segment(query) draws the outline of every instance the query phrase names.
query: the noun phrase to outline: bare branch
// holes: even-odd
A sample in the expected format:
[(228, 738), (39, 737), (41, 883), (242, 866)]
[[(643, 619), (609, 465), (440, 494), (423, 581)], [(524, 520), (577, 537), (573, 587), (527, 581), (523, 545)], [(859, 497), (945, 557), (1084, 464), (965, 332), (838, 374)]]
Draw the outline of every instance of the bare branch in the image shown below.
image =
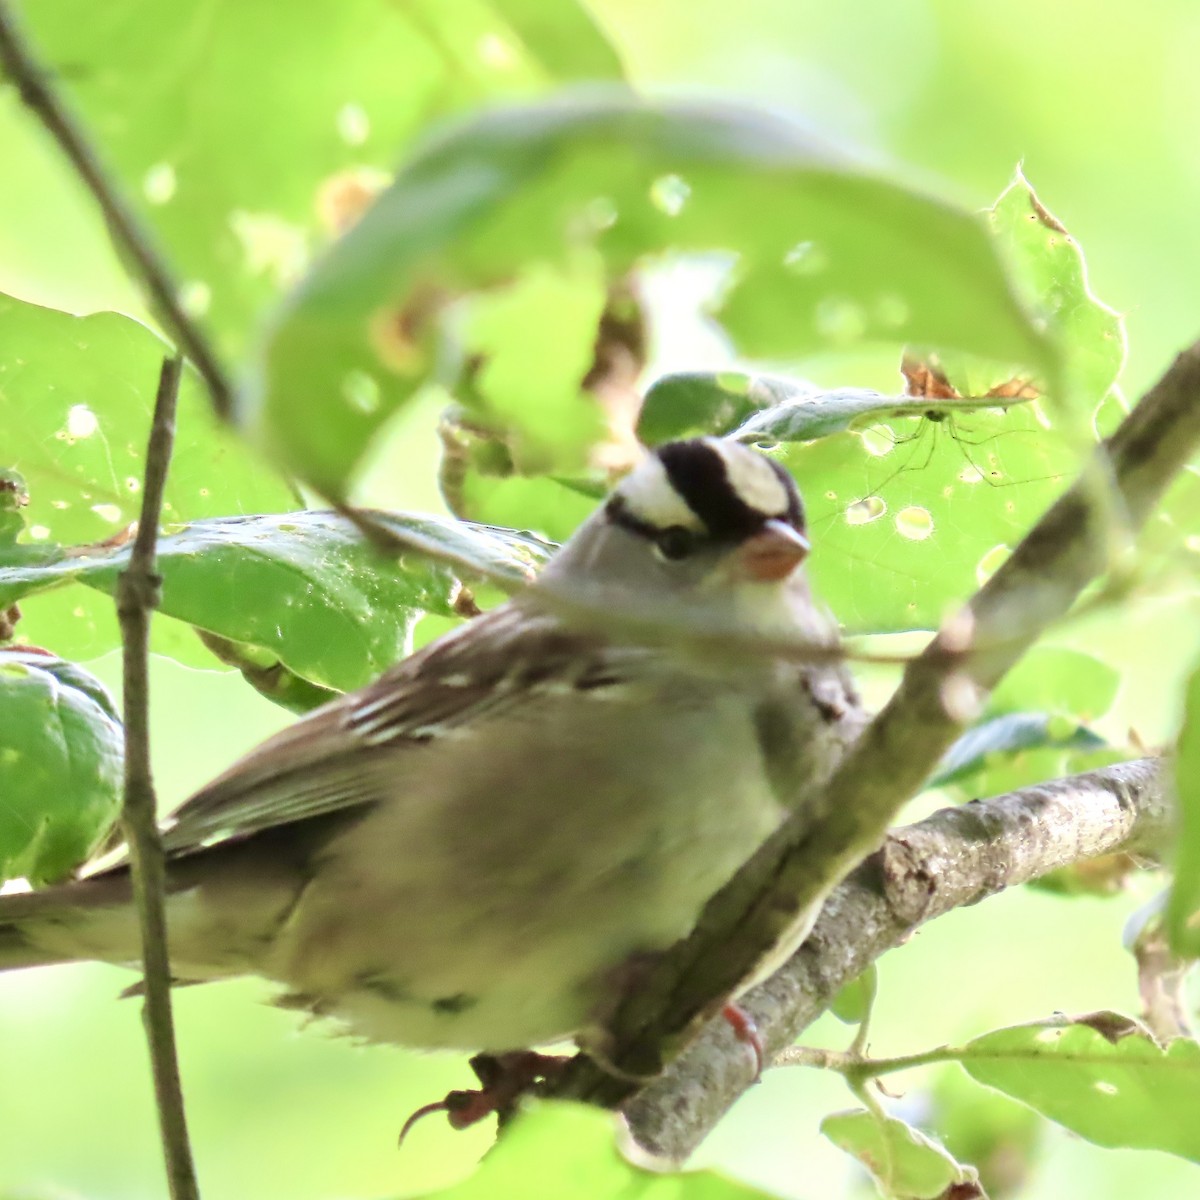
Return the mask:
[[(916, 825), (892, 831), (881, 848), (833, 891), (806, 943), (781, 971), (740, 999), (757, 1024), (770, 1058), (781, 1051), (821, 1014), (838, 991), (884, 952), (904, 942), (921, 924), (1073, 862), (1116, 851), (1152, 852), (1167, 840), (1173, 818), (1165, 771), (1158, 760), (1139, 760), (938, 812)], [(688, 1155), (751, 1082), (744, 1046), (715, 1021), (669, 1069), (625, 1107), (637, 1141), (655, 1152), (680, 1159)]]
[[(1114, 511), (1123, 530), (1135, 532), (1200, 440), (1200, 346), (1183, 353), (1099, 452), (1076, 484), (1046, 514), (979, 594), (907, 669), (895, 695), (852, 748), (823, 791), (804, 804), (706, 907), (693, 934), (665, 956), (641, 987), (623, 1002), (607, 1026), (609, 1063), (632, 1076), (645, 1076), (676, 1055), (740, 982), (751, 977), (787, 928), (796, 926), (819, 905), (833, 885), (879, 844), (900, 806), (917, 791), (962, 727), (964, 713), (950, 701), (951, 685), (963, 684), (981, 701), (1047, 625), (1063, 617), (1088, 582), (1111, 565)], [(580, 1056), (564, 1078), (559, 1092), (610, 1105), (621, 1104), (635, 1089)], [(714, 1081), (675, 1077), (677, 1102), (685, 1090), (708, 1088)]]
[(150, 613), (158, 605), (161, 580), (155, 572), (156, 541), (166, 477), (173, 445), (176, 401), (183, 360), (178, 357), (163, 361), (146, 458), (141, 515), (128, 565), (118, 578), (117, 605), (124, 653), (125, 791), (122, 822), (129, 847), (135, 900), (141, 929), (145, 995), (144, 1016), (171, 1200), (197, 1200), (198, 1191), (189, 1142), (173, 1031), (170, 970), (164, 905), (165, 863), (156, 823), (156, 799), (150, 765), (148, 659)]
[(0, 0), (0, 67), (18, 91), (23, 102), (47, 130), (96, 201), (119, 250), (132, 262), (151, 299), (154, 310), (206, 382), (216, 414), (228, 420), (232, 413), (232, 389), (205, 335), (180, 304), (176, 284), (146, 229), (124, 197), (120, 188), (110, 177), (67, 106), (47, 82), (48, 75), (20, 30), (7, 0)]

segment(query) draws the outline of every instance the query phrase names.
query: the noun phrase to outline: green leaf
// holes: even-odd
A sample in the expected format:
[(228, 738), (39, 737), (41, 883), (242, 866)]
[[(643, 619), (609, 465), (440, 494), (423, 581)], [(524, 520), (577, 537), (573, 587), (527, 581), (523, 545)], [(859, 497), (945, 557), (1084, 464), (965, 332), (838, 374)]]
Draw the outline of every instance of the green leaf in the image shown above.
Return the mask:
[(1178, 954), (1189, 957), (1200, 957), (1200, 667), (1191, 675), (1186, 691), (1183, 723), (1178, 739), (1173, 767), (1174, 780), (1180, 815), (1180, 822), (1174, 866), (1174, 878), (1167, 904), (1165, 921), (1172, 947)]
[(453, 408), (444, 415), (440, 428), (444, 453), (439, 468), (439, 486), (449, 508), (458, 518), (503, 527), (532, 529), (556, 541), (564, 541), (593, 510), (607, 489), (601, 482), (598, 496), (574, 483), (546, 475), (521, 474), (506, 436), (484, 428), (459, 409)]
[(878, 978), (876, 964), (871, 964), (855, 978), (842, 987), (830, 1003), (830, 1009), (837, 1018), (847, 1024), (861, 1024), (868, 1016), (876, 996)]
[(769, 1193), (722, 1177), (709, 1170), (682, 1172), (644, 1169), (624, 1159), (614, 1142), (615, 1124), (613, 1116), (581, 1104), (543, 1102), (529, 1106), (507, 1127), (503, 1136), (468, 1179), (447, 1189), (427, 1194), (426, 1200), (577, 1200), (735, 1200), (769, 1200)]
[[(426, 612), (452, 617), (460, 584), (455, 570), (417, 553), (405, 554), (398, 563), (380, 556), (346, 520), (334, 514), (312, 511), (271, 516), (235, 517), (197, 521), (158, 541), (158, 570), (163, 579), (162, 613), (270, 657), (258, 665), (281, 661), (288, 670), (322, 687), (348, 691), (369, 681), (408, 652), (413, 625)], [(466, 576), (477, 573), (522, 583), (547, 555), (546, 545), (529, 536), (432, 517), (377, 514), (384, 526), (434, 553), (454, 559)], [(20, 553), (0, 558), (0, 606), (43, 590), (76, 581), (111, 594), (131, 552), (129, 546), (63, 553), (54, 561), (22, 565)]]
[(791, 469), (804, 495), (815, 546), (810, 568), (818, 592), (852, 632), (882, 632), (935, 627), (949, 608), (966, 597), (997, 567), (1078, 468), (1078, 448), (1035, 403), (1013, 402), (1004, 410), (979, 400), (889, 396), (857, 388), (822, 392), (801, 381), (725, 371), (666, 376), (649, 389), (638, 432), (648, 442), (700, 433), (731, 436), (771, 452)]
[(625, 278), (637, 261), (662, 251), (727, 250), (737, 253), (737, 281), (726, 294), (722, 317), (746, 354), (780, 357), (878, 340), (947, 346), (1048, 370), (1055, 354), (1015, 301), (983, 226), (975, 217), (870, 174), (797, 127), (754, 111), (730, 106), (656, 105), (615, 93), (563, 96), (556, 103), (489, 112), (424, 143), (366, 215), (304, 278), (265, 339), (251, 388), (242, 396), (239, 413), (298, 472), (323, 490), (340, 493), (373, 433), (436, 371), (435, 328), (455, 297), (503, 284), (540, 263), (563, 269), (584, 252), (602, 255), (609, 282)]
[(1200, 1126), (1195, 1119), (1195, 1100), (1200, 1091), (1200, 1045), (1189, 1039), (1178, 1039), (1163, 1050), (1139, 1024), (1117, 1013), (1097, 1013), (1078, 1019), (1061, 1018), (994, 1031), (973, 1040), (964, 1047), (959, 1061), (974, 1078), (1030, 1106), (1087, 1139), (1102, 1146), (1159, 1149), (1200, 1163)]
[(516, 282), (470, 300), (463, 333), (465, 355), (476, 366), (471, 380), (473, 405), (506, 431), (516, 431), (523, 468), (583, 465), (586, 448), (601, 435), (603, 424), (600, 408), (583, 397), (581, 383), (591, 366), (599, 321), (607, 299), (601, 263), (591, 258), (561, 271), (542, 263), (521, 272)]
[[(6, 430), (0, 448), (0, 468), (18, 467), (29, 502), (0, 520), (0, 545), (26, 524), (24, 563), (55, 560), (62, 553), (56, 543), (94, 543), (121, 536), (139, 512), (145, 448), (161, 362), (169, 347), (143, 325), (112, 313), (82, 318), (0, 296), (0, 425)], [(297, 503), (291, 488), (252, 454), (238, 438), (215, 422), (194, 373), (188, 368), (182, 380), (174, 455), (164, 497), (164, 522), (240, 512), (287, 510)], [(20, 631), (27, 640), (73, 658), (93, 658), (120, 644), (111, 603), (79, 592), (68, 605), (39, 600), (25, 608)], [(171, 637), (156, 623), (155, 648), (179, 651), (183, 640)], [(192, 661), (211, 666), (212, 659), (193, 650)]]
[(564, 79), (620, 79), (621, 63), (584, 8), (568, 0), (547, 6), (530, 0), (413, 0), (400, 6), (385, 0), (340, 0), (312, 20), (284, 19), (271, 0), (212, 5), (205, 0), (128, 0), (107, 9), (83, 0), (39, 0), (23, 13), (45, 62), (65, 67), (58, 78), (98, 138), (104, 155), (148, 217), (176, 268), (186, 305), (209, 325), (223, 353), (234, 362), (262, 311), (354, 214), (395, 161), (397, 148), (412, 139), (432, 117), (500, 99), (533, 96)]
[[(109, 538), (138, 517), (146, 440), (162, 361), (171, 348), (145, 326), (111, 312), (81, 318), (0, 295), (0, 428), (4, 429), (0, 465), (20, 470), (30, 501), (22, 511), (32, 540), (88, 544)], [(178, 431), (164, 498), (164, 523), (242, 511), (273, 511), (295, 507), (294, 492), (210, 415), (195, 373), (185, 370), (178, 406)]]
[(937, 1141), (903, 1121), (889, 1116), (881, 1120), (865, 1109), (828, 1115), (821, 1123), (821, 1132), (838, 1146), (859, 1160), (872, 1174), (884, 1195), (899, 1200), (934, 1200), (952, 1194), (959, 1200), (984, 1196), (975, 1169), (958, 1163)]
[(989, 713), (1039, 709), (1049, 713), (1069, 714), (1081, 721), (1095, 721), (1109, 711), (1120, 687), (1121, 675), (1116, 669), (1090, 654), (1066, 647), (1034, 647), (1005, 677), (992, 694), (988, 704)]
[(123, 783), (123, 734), (113, 701), (100, 683), (77, 666), (48, 655), (0, 649), (0, 847), (0, 880), (25, 877), (35, 885), (60, 880), (88, 856), (111, 826), (120, 809)]
[(1022, 295), (1031, 310), (1043, 320), (1063, 353), (1063, 368), (1069, 399), (1083, 401), (1089, 415), (1115, 384), (1125, 360), (1126, 340), (1122, 317), (1090, 292), (1083, 252), (1060, 220), (1047, 210), (1019, 169), (1012, 184), (999, 198), (989, 214), (990, 225), (1009, 262)]
[(1077, 472), (1079, 453), (1073, 439), (1065, 436), (1039, 406), (1024, 403), (1005, 410), (984, 410), (972, 414), (894, 419), (807, 443), (781, 443), (775, 454), (795, 476), (804, 494), (814, 546), (810, 570), (817, 591), (851, 632), (882, 632), (934, 628), (992, 573)]
[(1014, 712), (1001, 715), (984, 721), (970, 729), (956, 740), (943, 757), (927, 786), (939, 787), (968, 778), (991, 764), (997, 758), (1046, 747), (1080, 749), (1099, 749), (1107, 745), (1104, 739), (1086, 727), (1066, 717), (1042, 712)]
[(997, 567), (1078, 468), (1079, 450), (1037, 403), (1019, 402), (1005, 409), (981, 407), (978, 400), (894, 397), (863, 390), (816, 391), (803, 382), (737, 373), (695, 373), (663, 378), (650, 389), (638, 431), (645, 440), (699, 433), (733, 436), (773, 453), (792, 470), (804, 495), (815, 546), (810, 568), (818, 592), (853, 632), (881, 632), (933, 627)]
[(996, 402), (974, 398), (932, 399), (917, 396), (891, 395), (857, 387), (823, 391), (805, 382), (776, 376), (731, 372), (690, 372), (666, 375), (656, 380), (647, 392), (638, 425), (639, 438), (649, 446), (674, 438), (707, 434), (735, 436), (739, 440), (765, 447), (774, 443), (809, 441), (898, 416), (924, 417), (931, 413), (974, 412), (994, 406)]

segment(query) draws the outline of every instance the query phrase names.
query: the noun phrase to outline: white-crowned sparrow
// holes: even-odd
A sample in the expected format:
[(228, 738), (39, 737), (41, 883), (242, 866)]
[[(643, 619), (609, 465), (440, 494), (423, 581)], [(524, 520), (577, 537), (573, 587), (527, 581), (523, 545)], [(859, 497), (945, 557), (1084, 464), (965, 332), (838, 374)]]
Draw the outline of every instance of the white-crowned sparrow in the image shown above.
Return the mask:
[[(284, 985), (283, 1002), (343, 1019), (361, 1035), (407, 1045), (500, 1051), (587, 1034), (606, 1010), (628, 964), (663, 950), (690, 931), (703, 905), (831, 768), (856, 726), (857, 699), (841, 666), (778, 660), (734, 644), (726, 650), (625, 638), (618, 613), (610, 630), (568, 622), (536, 586), (409, 657), (369, 686), (316, 710), (248, 755), (186, 802), (163, 827), (169, 862), (168, 920), (174, 974), (183, 981), (256, 973)], [(676, 615), (718, 629), (835, 643), (835, 625), (814, 607), (800, 564), (808, 551), (801, 498), (784, 469), (743, 445), (707, 438), (666, 444), (647, 456), (548, 564), (541, 579), (586, 598), (590, 586), (658, 605), (667, 627)], [(0, 969), (83, 958), (135, 964), (140, 950), (126, 867), (118, 864), (47, 891), (0, 899)]]

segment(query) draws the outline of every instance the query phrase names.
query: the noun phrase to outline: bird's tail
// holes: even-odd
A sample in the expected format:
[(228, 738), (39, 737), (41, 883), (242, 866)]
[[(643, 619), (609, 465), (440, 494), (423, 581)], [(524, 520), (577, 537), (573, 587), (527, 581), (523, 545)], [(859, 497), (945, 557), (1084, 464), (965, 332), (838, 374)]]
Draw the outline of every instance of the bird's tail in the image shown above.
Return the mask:
[(97, 959), (117, 963), (137, 961), (138, 933), (126, 871), (93, 879), (78, 881), (34, 892), (0, 896), (0, 971), (86, 959)]

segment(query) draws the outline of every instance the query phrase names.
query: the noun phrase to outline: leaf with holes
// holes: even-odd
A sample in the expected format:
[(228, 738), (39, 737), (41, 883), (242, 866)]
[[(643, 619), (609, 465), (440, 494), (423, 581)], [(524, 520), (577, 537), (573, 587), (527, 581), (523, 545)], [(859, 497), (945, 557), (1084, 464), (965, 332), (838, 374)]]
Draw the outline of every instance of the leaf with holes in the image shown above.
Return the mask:
[(1122, 316), (1091, 293), (1082, 249), (1063, 224), (1045, 207), (1019, 168), (1012, 184), (1004, 191), (988, 214), (989, 223), (1012, 268), (1017, 284), (1027, 303), (1052, 332), (1063, 353), (1063, 370), (1070, 400), (1079, 400), (1089, 416), (1114, 386), (1125, 361), (1126, 341)]
[[(414, 624), (425, 612), (455, 617), (454, 600), (460, 587), (456, 571), (415, 551), (396, 562), (380, 556), (346, 520), (329, 512), (303, 512), (280, 515), (201, 520), (159, 539), (157, 568), (163, 579), (162, 613), (220, 638), (267, 653), (291, 671), (322, 687), (346, 690), (368, 682), (407, 653)], [(550, 547), (536, 539), (509, 531), (468, 525), (440, 518), (378, 514), (383, 524), (404, 537), (458, 563), (462, 573), (522, 584), (544, 559)], [(62, 552), (55, 562), (22, 563), (22, 546), (0, 558), (0, 605), (73, 582), (111, 593), (131, 551), (125, 546)]]
[(27, 877), (34, 885), (64, 879), (104, 837), (119, 813), (123, 783), (123, 732), (113, 701), (101, 684), (77, 666), (48, 655), (0, 649), (0, 797), (0, 881)]
[(426, 1196), (425, 1200), (496, 1200), (501, 1197), (519, 1197), (523, 1200), (553, 1200), (585, 1196), (590, 1200), (770, 1200), (768, 1194), (745, 1184), (726, 1179), (710, 1170), (648, 1170), (625, 1159), (617, 1149), (613, 1116), (581, 1104), (542, 1102), (524, 1107), (499, 1142), (465, 1181)]
[(210, 4), (201, 0), (126, 0), (118, 6), (98, 6), (87, 0), (40, 0), (23, 14), (46, 62), (70, 65), (57, 82), (66, 89), (175, 264), (185, 306), (207, 324), (230, 361), (236, 361), (262, 311), (361, 210), (387, 180), (397, 151), (438, 114), (538, 94), (567, 79), (621, 79), (622, 69), (616, 54), (583, 6), (570, 0), (548, 5), (522, 0), (491, 0), (449, 5), (436, 0), (343, 0), (313, 21), (283, 19), (271, 3)]
[(861, 1162), (875, 1179), (884, 1196), (901, 1200), (933, 1200), (953, 1195), (956, 1200), (986, 1199), (974, 1168), (961, 1164), (937, 1141), (905, 1122), (890, 1116), (881, 1120), (865, 1109), (827, 1115), (821, 1123), (821, 1132), (835, 1144)]
[(1026, 1104), (1085, 1138), (1102, 1146), (1162, 1150), (1200, 1163), (1200, 1127), (1195, 1120), (1195, 1098), (1200, 1092), (1200, 1045), (1189, 1039), (1177, 1039), (1164, 1050), (1139, 1024), (1117, 1013), (1095, 1013), (1083, 1018), (1061, 1018), (994, 1031), (972, 1040), (961, 1051), (957, 1060), (977, 1080)]
[(1174, 877), (1166, 908), (1166, 924), (1171, 943), (1176, 952), (1191, 958), (1200, 957), (1200, 666), (1191, 675), (1186, 692), (1183, 724), (1179, 734), (1173, 771), (1180, 812), (1180, 826), (1175, 854)]
[[(49, 558), (57, 554), (51, 543), (96, 543), (118, 535), (139, 515), (146, 440), (162, 359), (170, 348), (142, 324), (111, 313), (82, 318), (0, 296), (0, 423), (5, 431), (0, 467), (15, 466), (22, 476), (28, 502), (8, 520), (24, 520), (29, 563), (45, 548)], [(184, 372), (179, 403), (178, 432), (164, 499), (164, 520), (170, 522), (243, 511), (278, 511), (297, 503), (289, 485), (259, 462), (230, 432), (218, 426), (208, 409), (193, 371)], [(26, 610), (21, 630), (27, 639), (74, 658), (93, 657), (120, 644), (111, 603), (79, 596), (69, 608), (35, 603)]]
[(1036, 405), (1024, 404), (1007, 409), (893, 419), (810, 442), (780, 442), (774, 453), (793, 473), (804, 495), (814, 547), (810, 571), (819, 593), (852, 632), (881, 632), (934, 627), (987, 579), (1078, 471), (1079, 450)]
[[(622, 93), (562, 95), (556, 102), (485, 113), (423, 143), (361, 221), (301, 280), (262, 344), (253, 387), (244, 394), (238, 412), (298, 473), (325, 490), (338, 493), (382, 422), (439, 370), (438, 333), (452, 335), (463, 308), (454, 298), (482, 294), (542, 266), (568, 273), (600, 256), (608, 281), (624, 280), (637, 262), (666, 250), (726, 250), (738, 254), (737, 282), (725, 295), (722, 318), (746, 354), (780, 357), (879, 340), (949, 346), (1043, 369), (1054, 363), (1054, 352), (1017, 305), (982, 224), (973, 216), (876, 176), (783, 119), (731, 105), (652, 104)], [(541, 325), (543, 343), (579, 336), (578, 313), (570, 304)], [(530, 412), (521, 425), (532, 437), (546, 437)], [(534, 378), (539, 364), (533, 355), (524, 368)]]

